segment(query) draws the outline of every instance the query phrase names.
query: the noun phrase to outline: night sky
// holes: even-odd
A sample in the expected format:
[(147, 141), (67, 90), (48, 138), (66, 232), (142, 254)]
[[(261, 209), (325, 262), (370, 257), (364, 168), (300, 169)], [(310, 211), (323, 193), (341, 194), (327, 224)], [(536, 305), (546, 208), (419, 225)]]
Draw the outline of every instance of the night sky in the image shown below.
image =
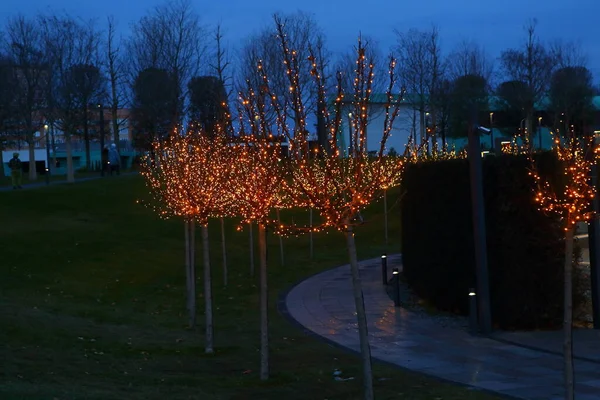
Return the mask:
[[(519, 45), (525, 38), (523, 27), (527, 20), (534, 17), (538, 19), (538, 34), (545, 41), (557, 38), (579, 41), (589, 57), (589, 68), (594, 74), (596, 83), (600, 83), (600, 43), (598, 23), (600, 16), (600, 0), (459, 0), (393, 1), (371, 0), (367, 1), (305, 0), (296, 3), (272, 0), (256, 1), (238, 0), (220, 1), (192, 1), (204, 24), (213, 25), (221, 23), (229, 46), (236, 47), (244, 43), (248, 34), (255, 32), (271, 22), (270, 16), (274, 11), (291, 12), (301, 9), (314, 15), (326, 34), (329, 48), (334, 51), (345, 51), (353, 45), (359, 31), (378, 40), (382, 50), (387, 53), (395, 42), (394, 29), (405, 30), (412, 28), (428, 29), (432, 24), (439, 26), (443, 49), (447, 52), (463, 39), (476, 40), (495, 59), (503, 49)], [(120, 33), (126, 35), (132, 22), (136, 21), (151, 8), (163, 2), (158, 0), (104, 0), (100, 1), (80, 0), (8, 0), (0, 2), (0, 12), (3, 22), (9, 16), (18, 13), (34, 15), (38, 12), (66, 11), (71, 14), (86, 18), (96, 18), (103, 26), (107, 15), (114, 14), (119, 24)]]

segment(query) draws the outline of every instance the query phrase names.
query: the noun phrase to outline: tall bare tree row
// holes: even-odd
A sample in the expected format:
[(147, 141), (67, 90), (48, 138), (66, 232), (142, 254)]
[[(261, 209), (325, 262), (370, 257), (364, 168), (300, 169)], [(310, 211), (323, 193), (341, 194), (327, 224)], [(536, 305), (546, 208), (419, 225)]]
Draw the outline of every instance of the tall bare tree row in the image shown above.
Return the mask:
[[(187, 96), (187, 85), (191, 78), (197, 75), (200, 71), (207, 44), (205, 30), (198, 15), (193, 9), (192, 3), (188, 0), (173, 0), (158, 6), (132, 26), (132, 34), (127, 44), (130, 65), (129, 74), (130, 83), (133, 90), (133, 99), (134, 111), (138, 111), (138, 119), (149, 115), (146, 105), (141, 99), (146, 99), (142, 92), (151, 90), (154, 79), (162, 79), (162, 84), (172, 87), (168, 94), (169, 98), (164, 100), (161, 106), (167, 108), (167, 121), (160, 121), (168, 126), (168, 132), (180, 127), (183, 121), (184, 113), (188, 105)], [(164, 97), (164, 92), (156, 94)], [(143, 123), (139, 129), (143, 129)]]

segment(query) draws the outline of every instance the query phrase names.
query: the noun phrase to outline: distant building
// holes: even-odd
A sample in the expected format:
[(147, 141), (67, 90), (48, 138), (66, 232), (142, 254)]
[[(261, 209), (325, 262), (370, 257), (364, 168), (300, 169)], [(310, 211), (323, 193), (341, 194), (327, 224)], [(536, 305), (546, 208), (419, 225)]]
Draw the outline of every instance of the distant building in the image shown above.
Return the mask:
[[(398, 113), (386, 144), (386, 153), (393, 147), (397, 153), (402, 154), (411, 137), (419, 144), (423, 141), (422, 134), (433, 128), (430, 114), (427, 109), (419, 112), (416, 99), (407, 94), (400, 105)], [(385, 106), (387, 102), (387, 94), (372, 94), (369, 110), (369, 117), (366, 138), (367, 151), (378, 151), (380, 147), (380, 141), (382, 136), (385, 118)], [(502, 122), (503, 112), (498, 102), (490, 98), (489, 116), (485, 118), (487, 123), (481, 124), (492, 129), (492, 134), (483, 135), (481, 139), (482, 147), (487, 148), (492, 147), (492, 135), (495, 143), (499, 140), (511, 140), (513, 136), (518, 130), (519, 126), (496, 125)], [(538, 147), (540, 136), (543, 149), (552, 147), (550, 115), (543, 107), (538, 107), (534, 119), (533, 145)], [(349, 104), (344, 105), (342, 119), (342, 134), (338, 142), (339, 149), (347, 152), (351, 147), (350, 141), (354, 108)], [(594, 132), (600, 139), (600, 96), (593, 98), (593, 105), (596, 110), (593, 123), (586, 128), (590, 133)], [(446, 141), (449, 147), (453, 146), (457, 149), (463, 149), (467, 143), (466, 137), (456, 138), (447, 136)], [(438, 129), (437, 136), (438, 147), (441, 148), (442, 144), (441, 134)]]
[[(61, 128), (61, 120), (51, 122), (40, 112), (34, 116), (34, 125), (40, 127), (34, 134), (34, 154), (38, 171), (43, 173), (46, 168), (50, 168), (53, 173), (58, 174), (66, 173), (66, 142), (65, 133)], [(125, 167), (129, 166), (133, 157), (133, 150), (131, 146), (133, 134), (132, 124), (129, 118), (130, 109), (117, 109), (118, 139), (119, 147)], [(4, 174), (9, 175), (8, 162), (14, 152), (18, 152), (26, 170), (29, 168), (29, 146), (22, 135), (7, 133), (8, 145), (3, 154)], [(100, 161), (100, 111), (92, 108), (89, 112), (88, 130), (90, 139), (90, 161), (94, 165)], [(86, 165), (83, 126), (78, 126), (74, 131), (70, 132), (73, 163), (76, 170)], [(114, 142), (114, 128), (110, 109), (106, 108), (103, 110), (104, 122), (104, 142), (106, 146)], [(13, 131), (20, 132), (23, 128), (13, 127)]]

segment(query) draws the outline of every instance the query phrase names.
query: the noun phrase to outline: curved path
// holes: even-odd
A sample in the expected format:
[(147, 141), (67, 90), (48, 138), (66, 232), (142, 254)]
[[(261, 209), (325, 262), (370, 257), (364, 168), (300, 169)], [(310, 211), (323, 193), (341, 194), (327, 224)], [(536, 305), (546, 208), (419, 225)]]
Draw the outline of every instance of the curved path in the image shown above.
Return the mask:
[[(360, 268), (373, 358), (412, 370), (479, 389), (492, 391), (511, 398), (544, 400), (563, 399), (562, 356), (549, 350), (537, 349), (509, 342), (517, 339), (505, 335), (499, 340), (473, 336), (464, 331), (443, 327), (432, 319), (395, 306), (386, 293), (381, 281), (380, 258), (360, 262)], [(293, 287), (280, 301), (281, 311), (309, 331), (325, 339), (355, 352), (359, 352), (358, 336), (349, 265), (345, 265), (310, 277)], [(578, 400), (600, 400), (600, 358), (576, 359), (576, 394)], [(401, 267), (401, 255), (388, 256), (388, 272), (394, 267)], [(599, 342), (595, 339), (589, 346), (597, 346)], [(598, 331), (590, 331), (596, 336)]]

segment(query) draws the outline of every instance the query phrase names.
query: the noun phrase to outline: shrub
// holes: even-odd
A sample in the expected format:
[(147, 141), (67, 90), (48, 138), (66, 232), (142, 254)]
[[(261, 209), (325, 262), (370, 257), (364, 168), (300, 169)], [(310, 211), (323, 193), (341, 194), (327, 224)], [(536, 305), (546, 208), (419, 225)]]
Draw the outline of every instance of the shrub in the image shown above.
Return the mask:
[[(528, 174), (529, 161), (523, 156), (499, 155), (485, 158), (483, 164), (484, 193), (488, 263), (490, 282), (492, 319), (495, 326), (504, 329), (547, 329), (562, 326), (564, 236), (559, 219), (539, 212), (533, 202), (532, 181)], [(464, 314), (468, 311), (468, 289), (476, 287), (468, 160), (450, 160), (409, 165), (403, 183), (405, 194), (402, 204), (402, 229), (404, 276), (417, 295), (438, 309)], [(551, 152), (538, 156), (538, 167), (542, 175), (549, 176), (552, 183), (560, 186), (559, 164)], [(575, 309), (583, 301), (577, 289), (574, 301)]]

